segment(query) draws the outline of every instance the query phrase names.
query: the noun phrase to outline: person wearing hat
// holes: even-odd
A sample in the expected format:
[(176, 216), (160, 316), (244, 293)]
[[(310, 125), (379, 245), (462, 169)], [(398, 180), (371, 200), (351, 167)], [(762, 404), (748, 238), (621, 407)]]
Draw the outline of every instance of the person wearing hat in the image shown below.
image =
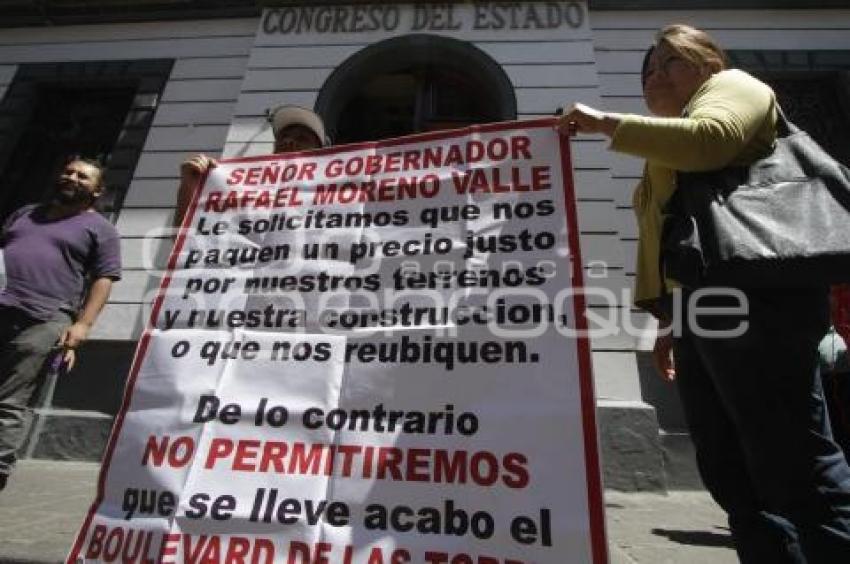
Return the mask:
[[(271, 124), (275, 142), (274, 147), (275, 154), (316, 149), (330, 145), (321, 117), (311, 110), (295, 105), (281, 105), (268, 112), (268, 119)], [(177, 204), (174, 220), (174, 226), (179, 227), (183, 221), (193, 194), (203, 173), (217, 164), (214, 159), (204, 154), (197, 154), (184, 161), (181, 165), (181, 178), (178, 191)]]

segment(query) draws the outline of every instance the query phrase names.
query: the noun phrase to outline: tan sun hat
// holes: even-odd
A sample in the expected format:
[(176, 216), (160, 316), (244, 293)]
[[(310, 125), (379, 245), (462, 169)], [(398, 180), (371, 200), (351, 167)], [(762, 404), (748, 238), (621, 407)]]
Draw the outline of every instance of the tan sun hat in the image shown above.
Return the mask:
[(268, 111), (268, 118), (272, 126), (273, 133), (276, 139), (281, 130), (289, 126), (296, 125), (305, 126), (316, 134), (320, 141), (322, 146), (327, 146), (327, 139), (322, 119), (314, 112), (301, 106), (293, 105), (281, 105)]

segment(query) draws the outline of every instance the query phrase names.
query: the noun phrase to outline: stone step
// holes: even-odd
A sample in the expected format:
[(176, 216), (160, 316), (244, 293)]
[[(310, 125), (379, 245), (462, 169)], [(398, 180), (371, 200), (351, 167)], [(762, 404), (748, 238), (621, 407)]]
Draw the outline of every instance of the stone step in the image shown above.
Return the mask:
[(597, 411), (604, 488), (628, 492), (640, 491), (655, 492), (665, 492), (667, 487), (658, 425), (655, 410), (651, 405), (641, 401), (598, 400)]
[(85, 461), (100, 461), (109, 435), (113, 420), (111, 415), (98, 412), (74, 410), (45, 408), (34, 410), (34, 415), (26, 443), (22, 449), (22, 458)]
[(663, 456), (668, 490), (703, 490), (704, 486), (699, 476), (696, 463), (694, 447), (688, 432), (672, 432), (661, 430), (659, 436)]

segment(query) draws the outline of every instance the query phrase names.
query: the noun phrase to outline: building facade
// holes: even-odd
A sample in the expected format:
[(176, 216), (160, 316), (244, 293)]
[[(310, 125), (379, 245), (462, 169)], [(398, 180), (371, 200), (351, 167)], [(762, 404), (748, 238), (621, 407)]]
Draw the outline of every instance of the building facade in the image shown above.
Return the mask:
[[(252, 2), (138, 2), (134, 8), (107, 1), (71, 3), (22, 1), (0, 4), (0, 212), (4, 217), (19, 205), (42, 198), (48, 179), (64, 156), (76, 152), (107, 158), (109, 193), (103, 209), (120, 230), (125, 271), (82, 354), (78, 373), (59, 382), (53, 408), (41, 413), (42, 424), (27, 451), (32, 455), (97, 459), (120, 400), (124, 380), (172, 241), (170, 234), (181, 160), (196, 151), (227, 158), (267, 154), (273, 149), (267, 110), (285, 102), (313, 108), (324, 117), (334, 143), (343, 143), (486, 122), (550, 116), (559, 108), (577, 101), (614, 111), (646, 113), (641, 96), (640, 61), (656, 30), (671, 22), (689, 23), (710, 31), (729, 52), (733, 63), (773, 83), (787, 112), (847, 164), (850, 159), (847, 131), (850, 120), (850, 2), (820, 2), (821, 8), (807, 10), (803, 2), (520, 2), (397, 3), (393, 2), (284, 2), (261, 10)], [(641, 161), (609, 152), (604, 138), (589, 136), (572, 140), (582, 250), (588, 286), (605, 289), (589, 299), (590, 313), (611, 329), (591, 339), (607, 485), (625, 489), (660, 489), (680, 479), (665, 473), (665, 465), (678, 456), (682, 423), (673, 388), (656, 378), (649, 360), (653, 321), (630, 305), (637, 239), (630, 198), (643, 166)]]

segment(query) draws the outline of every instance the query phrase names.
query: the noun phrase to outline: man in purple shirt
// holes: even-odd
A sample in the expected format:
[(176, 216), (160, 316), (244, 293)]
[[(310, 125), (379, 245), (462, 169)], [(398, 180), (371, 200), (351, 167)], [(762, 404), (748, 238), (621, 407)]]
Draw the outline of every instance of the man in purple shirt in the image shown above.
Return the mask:
[(43, 379), (45, 364), (52, 351), (62, 355), (62, 362), (68, 370), (74, 366), (76, 347), (86, 340), (90, 329), (108, 298), (113, 281), (121, 278), (119, 237), (115, 227), (94, 210), (93, 205), (103, 191), (102, 171), (98, 165), (84, 160), (75, 160), (67, 164), (57, 180), (52, 201), (48, 204), (26, 206), (12, 214), (5, 224), (0, 242), (6, 262), (6, 288), (0, 291), (0, 490), (4, 487), (16, 460), (16, 452), (23, 442), (26, 423), (30, 416), (29, 405)]

